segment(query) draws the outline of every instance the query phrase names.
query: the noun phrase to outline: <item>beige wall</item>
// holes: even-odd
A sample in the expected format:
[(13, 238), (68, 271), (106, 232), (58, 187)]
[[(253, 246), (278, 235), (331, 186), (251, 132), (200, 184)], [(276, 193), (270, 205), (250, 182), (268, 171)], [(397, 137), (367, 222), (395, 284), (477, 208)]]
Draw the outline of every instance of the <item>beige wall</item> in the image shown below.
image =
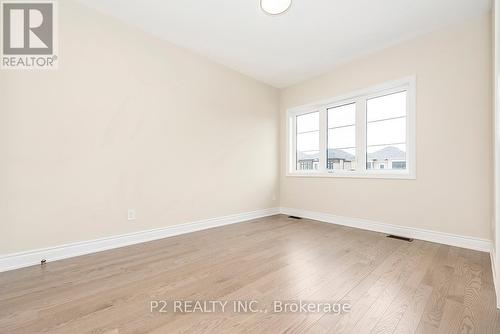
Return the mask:
[[(278, 196), (278, 91), (235, 72), (157, 39), (108, 17), (69, 1), (59, 1), (60, 62), (58, 71), (0, 71), (0, 254), (27, 250), (182, 223), (208, 218), (279, 206), (272, 196)], [(127, 208), (137, 209), (137, 221), (127, 221)]]
[[(489, 16), (441, 30), (357, 60), (340, 67), (328, 74), (281, 91), (281, 206), (321, 212), (344, 216), (362, 218), (393, 224), (490, 239), (490, 226), (492, 207), (492, 79), (491, 20)], [(417, 180), (395, 180), (285, 177), (285, 131), (286, 109), (397, 79), (413, 74), (417, 75)]]

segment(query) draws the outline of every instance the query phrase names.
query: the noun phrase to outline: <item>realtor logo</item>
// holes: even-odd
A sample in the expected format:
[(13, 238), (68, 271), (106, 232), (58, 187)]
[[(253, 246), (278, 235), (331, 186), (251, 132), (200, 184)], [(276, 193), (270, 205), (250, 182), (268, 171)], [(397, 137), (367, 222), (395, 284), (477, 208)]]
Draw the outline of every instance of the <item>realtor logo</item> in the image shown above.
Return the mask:
[(1, 67), (15, 69), (45, 69), (56, 68), (57, 64), (56, 46), (56, 24), (55, 9), (56, 3), (51, 1), (24, 2), (18, 1), (1, 1), (1, 7), (2, 11), (1, 15), (2, 19), (2, 56)]

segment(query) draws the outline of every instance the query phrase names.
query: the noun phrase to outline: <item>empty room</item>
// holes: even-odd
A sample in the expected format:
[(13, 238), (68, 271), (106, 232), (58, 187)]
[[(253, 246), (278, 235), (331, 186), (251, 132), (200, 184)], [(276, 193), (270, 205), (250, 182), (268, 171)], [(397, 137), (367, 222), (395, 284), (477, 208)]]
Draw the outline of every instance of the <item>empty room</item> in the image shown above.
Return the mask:
[(422, 333), (500, 333), (500, 0), (0, 0), (0, 333), (118, 334), (123, 333)]

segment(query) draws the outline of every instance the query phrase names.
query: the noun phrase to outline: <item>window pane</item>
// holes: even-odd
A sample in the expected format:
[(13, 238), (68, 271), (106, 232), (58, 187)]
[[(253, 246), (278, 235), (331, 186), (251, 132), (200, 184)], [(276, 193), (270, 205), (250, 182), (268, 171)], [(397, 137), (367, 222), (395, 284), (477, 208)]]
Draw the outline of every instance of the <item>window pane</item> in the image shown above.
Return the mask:
[(404, 170), (407, 168), (406, 157), (406, 145), (383, 145), (379, 146), (372, 146), (367, 148), (367, 169), (373, 169), (378, 170), (382, 169), (397, 170)]
[(332, 108), (328, 109), (328, 128), (350, 125), (355, 125), (356, 109), (356, 103), (346, 105)]
[(297, 136), (297, 151), (302, 151), (300, 152), (309, 151), (314, 151), (319, 150), (319, 131), (314, 131), (316, 132), (310, 132), (299, 134)]
[(296, 117), (297, 131), (297, 133), (301, 133), (311, 131), (318, 131), (319, 129), (319, 112), (315, 112), (311, 113), (302, 115)]
[(400, 118), (382, 121), (378, 121), (367, 124), (367, 145), (370, 146), (376, 145), (397, 144), (406, 143), (406, 117)]
[(327, 169), (332, 170), (355, 170), (356, 168), (355, 162), (356, 142), (356, 129), (355, 125), (356, 117), (356, 103), (352, 103), (347, 105), (327, 109), (328, 126), (327, 161)]
[(327, 169), (332, 170), (347, 170), (354, 171), (356, 168), (355, 154), (356, 148), (346, 149), (339, 149), (329, 148), (327, 154)]
[(297, 158), (296, 165), (297, 170), (317, 170), (319, 166), (319, 111), (302, 115), (296, 117), (297, 134), (296, 137), (296, 150)]
[(355, 130), (355, 126), (348, 126), (350, 127), (345, 127), (330, 129), (328, 131), (328, 148), (354, 148), (356, 139), (355, 136), (356, 135)]
[(377, 120), (406, 116), (407, 104), (407, 91), (396, 93), (367, 100), (367, 121), (369, 122)]

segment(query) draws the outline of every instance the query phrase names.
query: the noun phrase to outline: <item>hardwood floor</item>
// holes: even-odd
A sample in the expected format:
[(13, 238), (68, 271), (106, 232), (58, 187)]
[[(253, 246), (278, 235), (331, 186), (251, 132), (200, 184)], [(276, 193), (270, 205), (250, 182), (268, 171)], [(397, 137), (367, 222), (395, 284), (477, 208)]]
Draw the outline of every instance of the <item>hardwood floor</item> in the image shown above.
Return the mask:
[[(0, 333), (333, 333), (500, 333), (500, 313), (496, 307), (489, 254), (416, 240), (412, 243), (388, 238), (382, 234), (306, 220), (296, 220), (281, 216), (266, 218), (56, 262), (0, 274)], [(276, 313), (272, 311), (272, 301), (300, 301), (311, 303), (343, 303), (351, 306), (351, 311), (340, 315), (329, 313)], [(230, 301), (225, 312), (207, 313), (174, 313), (172, 303), (176, 300)], [(257, 300), (260, 312), (245, 313), (228, 311), (234, 300), (246, 301)], [(167, 312), (151, 311), (151, 301), (169, 301)]]

